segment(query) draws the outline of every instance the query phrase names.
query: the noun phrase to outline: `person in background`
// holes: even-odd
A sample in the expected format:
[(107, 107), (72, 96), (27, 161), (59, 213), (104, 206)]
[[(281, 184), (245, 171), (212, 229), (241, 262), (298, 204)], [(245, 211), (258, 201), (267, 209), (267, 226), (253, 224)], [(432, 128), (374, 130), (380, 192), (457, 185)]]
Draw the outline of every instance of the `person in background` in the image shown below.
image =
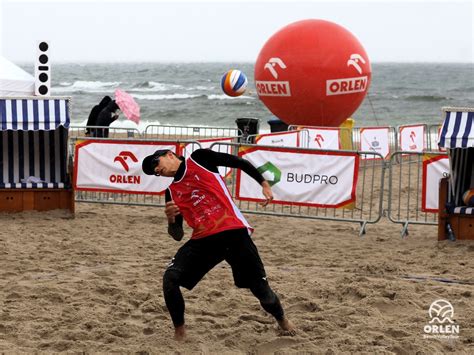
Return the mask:
[(166, 192), (166, 204), (165, 211), (168, 221), (168, 233), (176, 240), (182, 240), (184, 233), (182, 224), (184, 219), (193, 230), (191, 238), (179, 249), (163, 275), (163, 289), (165, 301), (175, 328), (175, 340), (185, 340), (186, 334), (184, 315), (185, 305), (180, 286), (192, 290), (205, 275), (218, 264), (224, 260), (231, 266), (235, 285), (240, 288), (248, 288), (259, 301), (262, 307), (275, 318), (280, 328), (289, 335), (296, 335), (295, 326), (286, 317), (279, 299), (269, 285), (263, 264), (257, 249), (250, 236), (253, 230), (233, 201), (223, 179), (218, 172), (218, 166), (223, 166), (241, 169), (261, 185), (264, 198), (263, 206), (267, 205), (273, 198), (270, 185), (250, 162), (237, 156), (215, 152), (209, 149), (198, 149), (187, 159), (178, 156), (170, 150), (159, 150), (142, 161), (142, 170), (148, 175), (175, 177)]
[[(98, 126), (108, 127), (113, 122), (119, 117), (120, 111), (118, 106), (115, 101), (116, 100), (111, 100), (103, 110), (99, 113), (96, 124)], [(108, 138), (109, 134), (109, 130), (105, 128), (96, 128), (94, 137)]]
[(97, 124), (97, 119), (100, 112), (106, 107), (108, 103), (112, 101), (111, 97), (109, 96), (105, 96), (100, 102), (99, 104), (94, 106), (91, 111), (88, 118), (86, 125), (85, 134), (87, 136), (94, 136), (89, 128), (89, 126), (96, 126)]

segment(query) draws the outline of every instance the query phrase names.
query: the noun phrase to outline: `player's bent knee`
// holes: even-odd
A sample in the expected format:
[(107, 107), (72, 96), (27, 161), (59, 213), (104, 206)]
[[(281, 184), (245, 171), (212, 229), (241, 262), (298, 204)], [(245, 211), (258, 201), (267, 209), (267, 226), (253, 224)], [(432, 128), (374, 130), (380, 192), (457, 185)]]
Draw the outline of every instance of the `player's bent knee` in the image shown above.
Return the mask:
[(273, 291), (269, 291), (271, 292), (267, 294), (262, 298), (261, 297), (260, 302), (265, 305), (271, 305), (277, 302), (277, 297)]
[(179, 287), (180, 279), (180, 274), (181, 273), (176, 270), (171, 269), (167, 269), (164, 274), (163, 279), (163, 289), (165, 293), (177, 287)]
[(257, 297), (262, 304), (272, 304), (276, 302), (277, 298), (277, 297), (273, 291), (265, 280), (262, 280), (262, 281), (256, 284), (251, 288), (251, 292)]

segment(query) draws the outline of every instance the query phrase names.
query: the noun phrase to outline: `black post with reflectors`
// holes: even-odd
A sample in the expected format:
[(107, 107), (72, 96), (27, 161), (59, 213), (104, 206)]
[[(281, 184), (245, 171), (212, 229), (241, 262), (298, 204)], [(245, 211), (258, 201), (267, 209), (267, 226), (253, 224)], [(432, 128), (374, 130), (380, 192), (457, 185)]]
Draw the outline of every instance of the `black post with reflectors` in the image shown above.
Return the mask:
[(37, 46), (37, 53), (35, 67), (35, 95), (40, 96), (50, 96), (51, 86), (51, 63), (49, 51), (49, 43), (44, 41), (40, 41)]

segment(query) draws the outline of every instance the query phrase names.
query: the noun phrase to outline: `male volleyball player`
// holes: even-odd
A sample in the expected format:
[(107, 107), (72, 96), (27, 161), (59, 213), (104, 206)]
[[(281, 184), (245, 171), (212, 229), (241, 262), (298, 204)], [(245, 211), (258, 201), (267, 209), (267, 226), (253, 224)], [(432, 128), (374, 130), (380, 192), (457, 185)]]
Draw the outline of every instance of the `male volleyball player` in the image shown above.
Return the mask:
[(163, 279), (164, 298), (174, 324), (176, 340), (183, 340), (186, 336), (184, 315), (185, 305), (180, 286), (192, 290), (201, 279), (215, 266), (223, 260), (227, 261), (231, 266), (235, 285), (240, 288), (248, 288), (258, 299), (262, 307), (275, 318), (280, 328), (289, 335), (295, 335), (295, 327), (286, 317), (278, 297), (269, 286), (264, 268), (257, 249), (250, 236), (253, 230), (233, 201), (223, 179), (218, 173), (218, 166), (222, 166), (241, 169), (261, 184), (265, 201), (261, 204), (266, 205), (274, 198), (270, 185), (250, 162), (235, 156), (206, 149), (198, 149), (187, 159), (179, 157), (169, 150), (159, 150), (142, 161), (142, 170), (149, 175), (175, 177), (166, 192), (166, 204), (165, 211), (168, 221), (168, 233), (176, 240), (181, 240), (184, 234), (182, 224), (184, 219), (193, 230), (191, 238), (179, 249), (166, 270)]

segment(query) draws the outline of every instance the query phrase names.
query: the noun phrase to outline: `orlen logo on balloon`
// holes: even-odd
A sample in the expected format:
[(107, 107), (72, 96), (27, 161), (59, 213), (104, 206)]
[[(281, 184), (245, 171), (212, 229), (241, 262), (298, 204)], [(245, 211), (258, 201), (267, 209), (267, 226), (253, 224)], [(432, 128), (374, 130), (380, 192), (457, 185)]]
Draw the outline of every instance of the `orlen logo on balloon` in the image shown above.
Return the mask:
[[(326, 96), (337, 95), (341, 95), (362, 92), (367, 89), (368, 81), (368, 76), (360, 76), (362, 77), (357, 77), (338, 79), (326, 80)], [(362, 74), (362, 69), (358, 62), (360, 62), (365, 65), (366, 61), (362, 56), (358, 54), (352, 54), (347, 62), (347, 67), (352, 67), (360, 74)]]
[[(259, 96), (291, 96), (290, 86), (288, 81), (278, 81), (256, 81), (257, 92)], [(276, 57), (272, 57), (264, 66), (264, 69), (269, 71), (272, 76), (277, 80), (279, 76), (279, 73), (287, 68), (285, 64), (281, 59)]]
[[(124, 175), (112, 174), (109, 178), (111, 183), (126, 184), (140, 184), (140, 175)], [(126, 151), (122, 151), (114, 158), (114, 162), (120, 163), (124, 170), (127, 172), (129, 171), (129, 166), (128, 159), (137, 164), (138, 160), (132, 152)]]

